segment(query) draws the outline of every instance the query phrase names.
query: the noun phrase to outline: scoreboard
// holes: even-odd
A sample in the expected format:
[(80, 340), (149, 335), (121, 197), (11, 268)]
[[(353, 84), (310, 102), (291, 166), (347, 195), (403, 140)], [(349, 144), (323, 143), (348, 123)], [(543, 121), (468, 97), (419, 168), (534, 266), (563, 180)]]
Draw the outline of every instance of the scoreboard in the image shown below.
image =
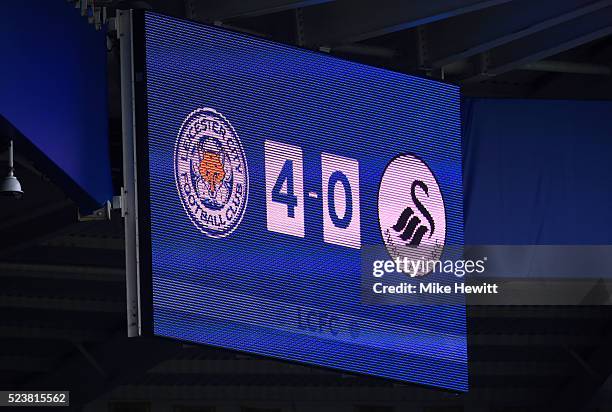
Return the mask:
[(462, 391), (467, 390), (466, 312), (463, 304), (407, 305), (367, 304), (360, 295), (365, 248), (381, 247), (388, 259), (428, 248), (439, 258), (445, 246), (463, 244), (459, 95), (457, 86), (359, 64), (318, 53), (218, 28), (147, 12), (122, 12), (120, 18), (126, 167), (126, 236), (130, 335), (149, 334), (344, 371)]

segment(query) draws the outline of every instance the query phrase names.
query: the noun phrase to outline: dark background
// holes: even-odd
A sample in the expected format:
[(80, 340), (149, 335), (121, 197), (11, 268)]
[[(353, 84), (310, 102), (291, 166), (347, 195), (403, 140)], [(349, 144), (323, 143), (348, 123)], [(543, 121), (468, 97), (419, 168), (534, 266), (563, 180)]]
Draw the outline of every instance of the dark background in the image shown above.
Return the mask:
[[(73, 409), (91, 411), (441, 411), (474, 411), (611, 410), (612, 372), (612, 312), (607, 306), (533, 307), (468, 307), (470, 393), (459, 394), (411, 385), (400, 385), (373, 378), (363, 378), (158, 339), (127, 339), (123, 231), (121, 215), (115, 210), (110, 221), (77, 222), (77, 207), (31, 158), (17, 157), (16, 171), (27, 195), (19, 202), (0, 197), (0, 389), (70, 389)], [(558, 0), (521, 1), (481, 0), (348, 1), (231, 0), (99, 1), (65, 3), (65, 7), (83, 7), (92, 27), (108, 25), (107, 48), (109, 135), (114, 191), (118, 195), (122, 180), (119, 45), (109, 20), (118, 8), (148, 8), (167, 14), (212, 23), (286, 43), (322, 50), (337, 56), (412, 74), (441, 78), (460, 84), (466, 97), (609, 100), (612, 95), (612, 1)]]

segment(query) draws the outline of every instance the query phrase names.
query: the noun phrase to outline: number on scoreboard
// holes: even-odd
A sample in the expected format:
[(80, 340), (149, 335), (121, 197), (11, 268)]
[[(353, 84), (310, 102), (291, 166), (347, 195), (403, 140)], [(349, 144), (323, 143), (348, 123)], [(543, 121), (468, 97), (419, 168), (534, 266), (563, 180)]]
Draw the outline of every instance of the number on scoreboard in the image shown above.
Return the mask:
[(266, 202), (267, 224), (267, 230), (304, 238), (304, 200), (303, 177), (303, 155), (301, 147), (267, 140), (264, 142), (265, 166)]
[(359, 165), (357, 160), (323, 152), (321, 156), (323, 199), (323, 226), (324, 242), (359, 249), (361, 245), (360, 228), (360, 205), (359, 182)]

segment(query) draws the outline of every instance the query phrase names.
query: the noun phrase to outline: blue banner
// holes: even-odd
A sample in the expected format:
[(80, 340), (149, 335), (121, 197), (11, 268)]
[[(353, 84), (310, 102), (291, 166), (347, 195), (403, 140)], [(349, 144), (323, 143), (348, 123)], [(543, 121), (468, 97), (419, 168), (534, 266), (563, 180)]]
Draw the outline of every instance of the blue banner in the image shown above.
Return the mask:
[(612, 174), (610, 170), (612, 155), (612, 101), (565, 101), (497, 99), (467, 99), (463, 105), (464, 131), (464, 148), (465, 225), (466, 245), (599, 245), (612, 243)]
[[(92, 210), (113, 197), (109, 156), (106, 67), (106, 31), (98, 31), (80, 15), (80, 10), (62, 0), (33, 0), (4, 3), (0, 19), (3, 34), (0, 38), (0, 48), (3, 54), (2, 73), (0, 77), (0, 129), (6, 137), (16, 139), (15, 151), (36, 162), (36, 167), (55, 182), (84, 210)], [(25, 196), (29, 195), (28, 187), (24, 187)]]

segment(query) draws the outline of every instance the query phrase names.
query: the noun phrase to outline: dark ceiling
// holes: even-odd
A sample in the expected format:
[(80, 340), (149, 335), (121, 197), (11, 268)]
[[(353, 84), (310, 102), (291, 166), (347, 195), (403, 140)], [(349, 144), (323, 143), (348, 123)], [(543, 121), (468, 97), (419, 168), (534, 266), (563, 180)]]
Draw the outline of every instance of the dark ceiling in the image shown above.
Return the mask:
[[(277, 41), (327, 53), (347, 59), (411, 74), (446, 80), (461, 85), (463, 96), (474, 97), (548, 99), (612, 99), (612, 0), (284, 0), (98, 0), (94, 2), (70, 1), (77, 7), (91, 7), (93, 2), (97, 11), (89, 18), (93, 26), (98, 15), (101, 24), (114, 16), (117, 9), (147, 9), (174, 16), (221, 26)], [(119, 190), (121, 183), (120, 143), (121, 139), (119, 63), (119, 45), (110, 25), (108, 58), (110, 131), (115, 188)]]
[[(0, 199), (0, 275), (2, 287), (0, 294), (0, 388), (71, 388), (75, 405), (122, 400), (151, 399), (168, 403), (202, 402), (208, 404), (230, 400), (281, 405), (307, 403), (317, 405), (353, 404), (394, 405), (410, 410), (416, 405), (496, 411), (569, 410), (608, 402), (612, 377), (612, 311), (607, 307), (471, 307), (468, 312), (471, 392), (465, 395), (347, 375), (156, 339), (126, 339), (123, 225), (120, 215), (115, 211), (110, 221), (77, 222), (77, 208), (26, 159), (17, 159), (19, 177), (30, 194), (18, 203)], [(537, 98), (609, 99), (612, 95), (610, 64), (612, 60), (612, 1), (574, 0), (488, 0), (348, 1), (231, 0), (221, 1), (189, 0), (97, 1), (92, 16), (113, 16), (116, 8), (150, 8), (164, 13), (225, 26), (277, 40), (400, 71), (459, 82), (466, 96)], [(121, 185), (118, 45), (109, 33), (109, 86), (111, 138), (116, 193)]]
[(609, 99), (612, 94), (612, 0), (423, 0), (413, 1), (391, 0), (311, 0), (307, 1), (275, 0), (240, 1), (184, 0), (110, 1), (97, 0), (96, 6), (109, 6), (108, 16), (115, 7), (149, 8), (167, 14), (228, 27), (286, 43), (293, 44), (408, 73), (448, 79), (461, 85), (465, 95), (531, 98)]

